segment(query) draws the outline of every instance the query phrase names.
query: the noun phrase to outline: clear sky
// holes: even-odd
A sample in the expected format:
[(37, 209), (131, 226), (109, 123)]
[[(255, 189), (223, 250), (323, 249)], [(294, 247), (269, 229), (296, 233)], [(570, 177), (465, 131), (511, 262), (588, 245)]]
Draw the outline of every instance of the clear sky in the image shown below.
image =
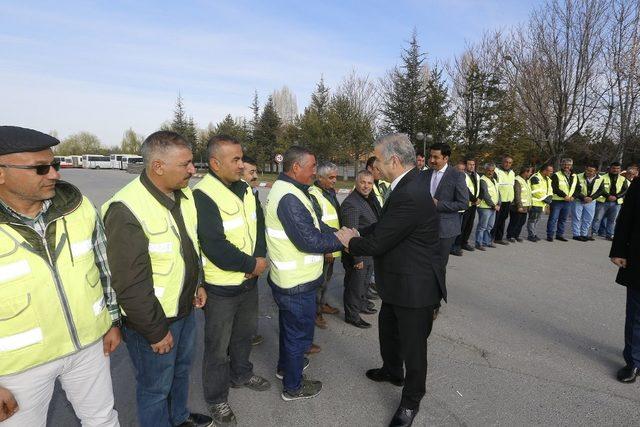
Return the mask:
[(485, 30), (502, 29), (526, 20), (531, 8), (540, 1), (509, 0), (321, 1), (178, 1), (114, 0), (93, 2), (1, 0), (0, 7), (0, 123), (30, 127), (47, 132), (56, 129), (61, 138), (82, 130), (96, 133), (105, 146), (117, 145), (128, 127), (145, 135), (157, 129), (162, 122), (171, 118), (177, 94), (182, 93), (186, 109), (200, 127), (220, 121), (226, 114), (249, 117), (253, 92), (257, 89), (261, 104), (272, 91), (286, 84), (297, 97), (299, 110), (303, 109), (321, 74), (331, 88), (353, 70), (376, 79), (398, 63), (400, 53), (415, 26), (423, 50), (427, 52), (429, 63), (447, 61), (462, 51), (468, 43), (477, 41)]

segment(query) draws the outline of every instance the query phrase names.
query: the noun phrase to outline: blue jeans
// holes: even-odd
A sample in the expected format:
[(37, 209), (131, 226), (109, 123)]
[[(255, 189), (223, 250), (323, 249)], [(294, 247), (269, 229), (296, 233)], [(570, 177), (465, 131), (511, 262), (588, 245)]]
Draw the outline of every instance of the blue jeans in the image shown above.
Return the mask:
[(170, 352), (161, 355), (154, 352), (146, 339), (141, 335), (125, 325), (123, 329), (125, 342), (136, 372), (136, 390), (138, 417), (141, 427), (167, 427), (181, 424), (187, 419), (190, 413), (187, 407), (189, 384), (189, 371), (194, 354), (196, 327), (194, 310), (189, 315), (172, 323), (169, 328), (173, 338), (174, 345)]
[(481, 246), (487, 246), (491, 244), (491, 234), (490, 234), (495, 222), (496, 212), (494, 209), (488, 208), (478, 208), (478, 223), (476, 227), (476, 245)]
[(578, 200), (573, 202), (572, 217), (572, 229), (573, 237), (588, 237), (595, 212), (596, 202), (584, 203)]
[(598, 233), (602, 220), (606, 218), (606, 237), (613, 237), (615, 227), (615, 223), (621, 206), (616, 202), (607, 201), (605, 202), (597, 202), (595, 216), (592, 228), (594, 234)]
[(572, 202), (561, 200), (553, 200), (550, 206), (550, 213), (547, 224), (547, 238), (553, 238), (555, 233), (556, 238), (564, 235), (565, 225), (568, 214), (571, 208)]
[(623, 356), (627, 365), (635, 367), (640, 367), (640, 290), (627, 287), (626, 311), (625, 328), (625, 344), (623, 354)]
[(316, 304), (316, 289), (301, 293), (288, 294), (281, 292), (272, 285), (272, 293), (279, 310), (279, 357), (277, 369), (283, 372), (283, 389), (288, 392), (297, 392), (302, 386), (302, 376), (304, 361), (304, 354), (312, 344), (315, 326)]

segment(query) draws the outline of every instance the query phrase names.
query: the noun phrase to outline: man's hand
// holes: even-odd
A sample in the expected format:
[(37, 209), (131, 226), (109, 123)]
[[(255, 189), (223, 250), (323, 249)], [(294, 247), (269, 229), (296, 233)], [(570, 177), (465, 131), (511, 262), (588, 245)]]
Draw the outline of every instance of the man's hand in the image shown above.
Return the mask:
[(255, 266), (253, 271), (251, 274), (256, 277), (259, 277), (262, 273), (267, 268), (268, 264), (266, 260), (266, 258), (260, 257), (256, 257), (256, 266)]
[(500, 211), (500, 205), (495, 205), (495, 209), (496, 211)]
[(438, 204), (438, 200), (435, 198), (433, 198), (433, 201), (436, 207)]
[(617, 200), (617, 197), (613, 195), (609, 195), (611, 196), (608, 196), (607, 200), (612, 202)]
[(121, 332), (119, 327), (113, 326), (107, 332), (103, 337), (103, 352), (105, 356), (109, 356), (118, 346), (121, 342), (122, 337)]
[(19, 407), (12, 393), (6, 388), (0, 387), (0, 422), (4, 421), (11, 417), (14, 413), (18, 411)]
[(334, 233), (341, 243), (347, 248), (348, 248), (350, 240), (354, 237), (358, 237), (358, 233), (357, 231), (353, 229), (349, 229), (345, 227), (342, 227), (341, 229)]
[(585, 204), (591, 203), (593, 199), (590, 197), (584, 197), (583, 202)]
[(354, 264), (354, 269), (358, 270), (362, 270), (364, 267), (364, 262), (362, 261), (356, 264)]
[(613, 263), (620, 268), (626, 268), (627, 264), (627, 262), (626, 258), (612, 257), (611, 260), (612, 264)]
[(202, 308), (205, 306), (207, 299), (207, 294), (205, 288), (201, 286), (197, 288), (196, 294), (193, 299), (193, 306), (197, 308)]
[(528, 211), (524, 208), (518, 208), (518, 212), (521, 213), (525, 213)]
[(328, 263), (332, 263), (334, 261), (334, 257), (332, 253), (327, 253), (329, 254), (324, 254), (324, 261)]
[(160, 354), (166, 354), (172, 349), (174, 344), (172, 335), (170, 330), (165, 337), (159, 342), (151, 345), (154, 352)]
[(572, 197), (570, 196), (565, 196), (564, 199), (564, 201), (568, 201), (568, 202), (572, 201)]

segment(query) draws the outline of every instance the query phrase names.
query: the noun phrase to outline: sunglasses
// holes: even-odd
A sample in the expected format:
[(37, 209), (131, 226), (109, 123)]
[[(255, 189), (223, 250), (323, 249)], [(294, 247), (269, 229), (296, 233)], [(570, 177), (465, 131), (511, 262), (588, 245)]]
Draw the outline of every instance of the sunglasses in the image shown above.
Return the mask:
[(60, 170), (60, 161), (54, 160), (51, 164), (35, 165), (18, 165), (0, 164), (0, 167), (7, 168), (19, 169), (28, 170), (35, 170), (37, 175), (47, 175), (49, 172), (52, 166), (56, 172)]

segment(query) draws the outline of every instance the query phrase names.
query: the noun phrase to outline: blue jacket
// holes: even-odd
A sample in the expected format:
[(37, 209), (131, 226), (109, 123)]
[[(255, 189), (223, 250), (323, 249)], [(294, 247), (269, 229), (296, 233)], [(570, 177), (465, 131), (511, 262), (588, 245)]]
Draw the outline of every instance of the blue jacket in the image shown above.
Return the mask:
[[(281, 198), (277, 210), (277, 215), (289, 240), (302, 252), (326, 254), (340, 250), (344, 247), (334, 234), (334, 229), (320, 221), (320, 231), (315, 227), (312, 216), (307, 209), (297, 197), (291, 194), (287, 194)], [(268, 277), (268, 282), (274, 290), (285, 293), (301, 293), (315, 289), (323, 283), (322, 274), (317, 280), (301, 284), (291, 289), (283, 289), (274, 285)], [(309, 185), (303, 185), (282, 173), (277, 178), (294, 185), (304, 193), (311, 200), (319, 220), (322, 214), (318, 215), (320, 209), (315, 199), (309, 195)]]

